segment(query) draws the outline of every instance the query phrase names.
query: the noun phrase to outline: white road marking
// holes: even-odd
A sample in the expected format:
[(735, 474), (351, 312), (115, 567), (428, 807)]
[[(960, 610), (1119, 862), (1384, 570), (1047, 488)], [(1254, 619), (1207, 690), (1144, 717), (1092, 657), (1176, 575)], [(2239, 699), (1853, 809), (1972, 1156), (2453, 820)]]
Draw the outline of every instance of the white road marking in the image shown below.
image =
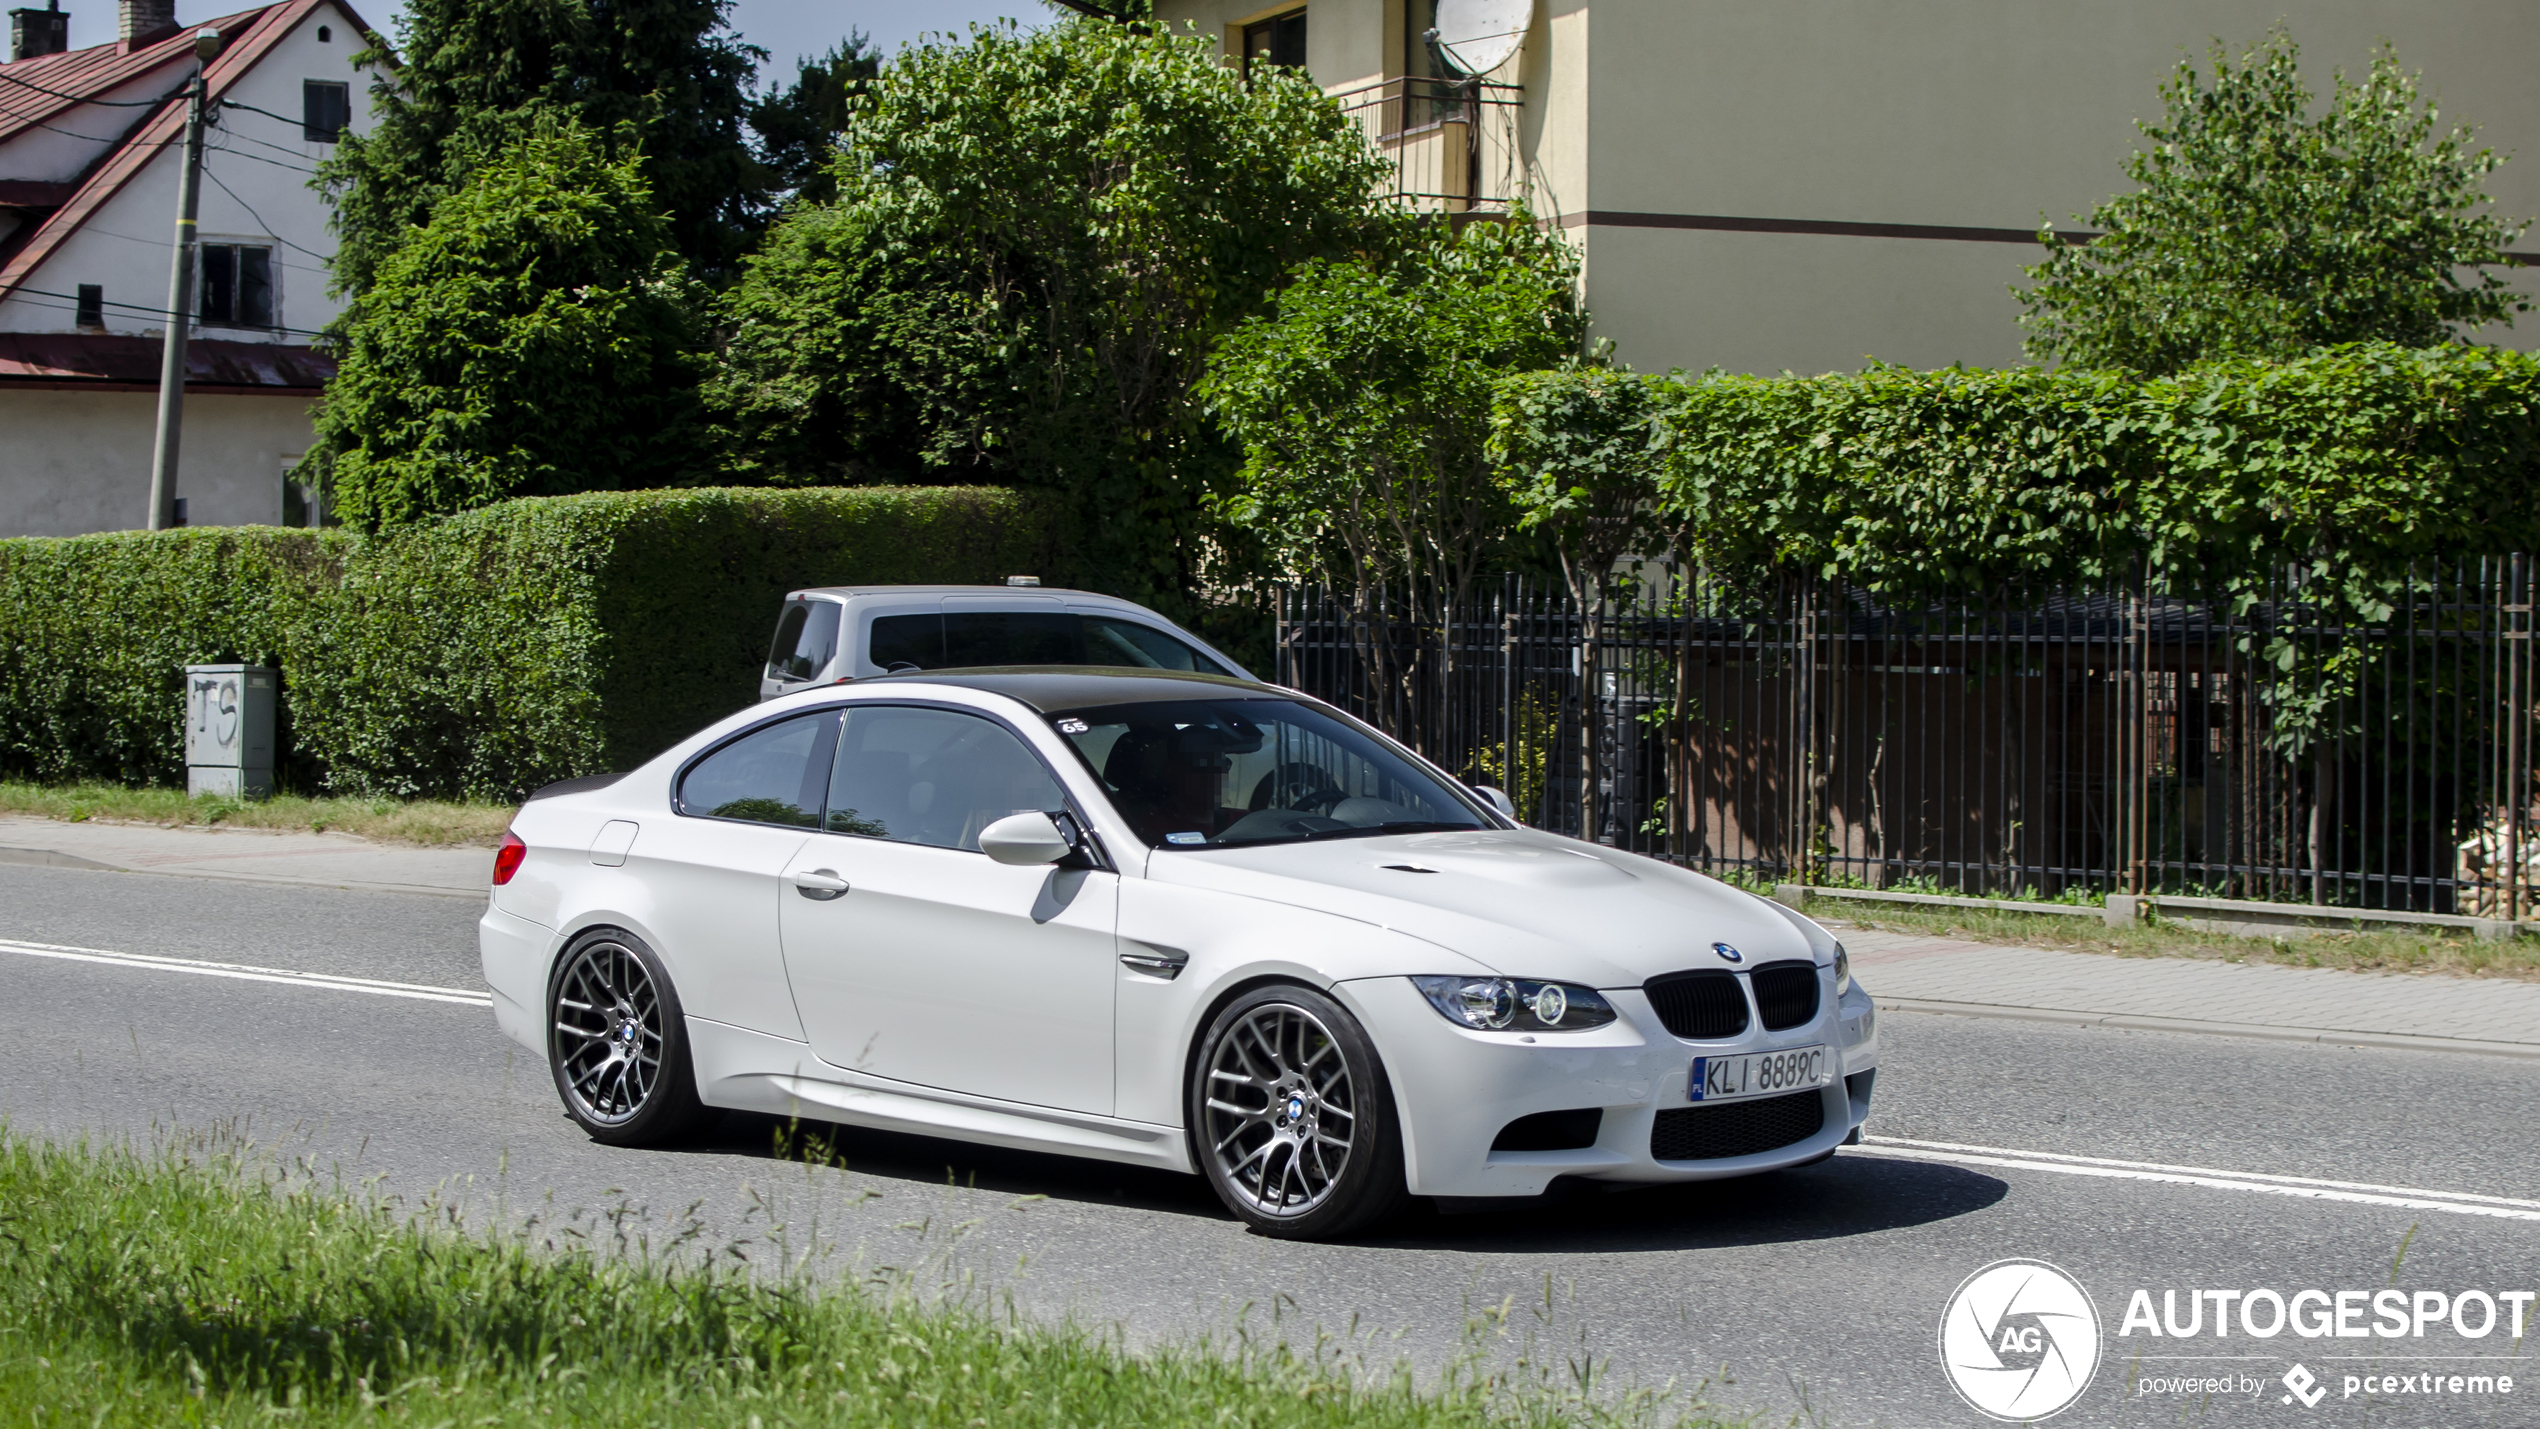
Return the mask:
[(2131, 1180), (2517, 1220), (2540, 1221), (2540, 1202), (2451, 1192), (2069, 1155), (2064, 1154), (1873, 1136), (1854, 1151), (1907, 1159), (1921, 1159), (2111, 1179)]
[(490, 993), (465, 989), (401, 983), (357, 977), (0, 939), (0, 953), (143, 969), (482, 1007), (491, 1006)]

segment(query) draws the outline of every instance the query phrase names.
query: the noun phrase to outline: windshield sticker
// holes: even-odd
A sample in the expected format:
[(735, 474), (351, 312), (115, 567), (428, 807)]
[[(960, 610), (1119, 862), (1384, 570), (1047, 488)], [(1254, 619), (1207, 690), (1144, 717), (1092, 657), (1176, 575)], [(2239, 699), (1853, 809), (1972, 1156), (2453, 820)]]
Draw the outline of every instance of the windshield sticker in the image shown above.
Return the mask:
[(1060, 732), (1071, 735), (1088, 733), (1089, 727), (1087, 722), (1078, 718), (1065, 718), (1056, 722), (1056, 727)]
[(1180, 845), (1197, 845), (1206, 843), (1206, 834), (1199, 832), (1175, 832), (1166, 834), (1166, 840), (1169, 844)]

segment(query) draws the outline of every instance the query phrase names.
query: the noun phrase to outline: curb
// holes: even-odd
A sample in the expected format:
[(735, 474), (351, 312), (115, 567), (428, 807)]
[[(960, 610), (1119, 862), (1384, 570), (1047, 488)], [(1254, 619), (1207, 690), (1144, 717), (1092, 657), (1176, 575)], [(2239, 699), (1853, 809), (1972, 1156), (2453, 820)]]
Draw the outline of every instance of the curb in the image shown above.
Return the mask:
[(116, 866), (47, 849), (0, 848), (0, 864), (70, 868), (94, 871), (123, 871)]
[(462, 899), (482, 901), (486, 895), (484, 890), (396, 882), (310, 877), (182, 867), (134, 868), (45, 849), (0, 848), (0, 865), (31, 866), (151, 876), (189, 877), (219, 881)]
[(2393, 1033), (2371, 1033), (2120, 1014), (2106, 1014), (1946, 1001), (1878, 997), (1873, 1000), (1881, 1012), (1911, 1012), (2142, 1031), (2176, 1032), (2347, 1047), (2477, 1054), (2540, 1061), (2540, 1045)]

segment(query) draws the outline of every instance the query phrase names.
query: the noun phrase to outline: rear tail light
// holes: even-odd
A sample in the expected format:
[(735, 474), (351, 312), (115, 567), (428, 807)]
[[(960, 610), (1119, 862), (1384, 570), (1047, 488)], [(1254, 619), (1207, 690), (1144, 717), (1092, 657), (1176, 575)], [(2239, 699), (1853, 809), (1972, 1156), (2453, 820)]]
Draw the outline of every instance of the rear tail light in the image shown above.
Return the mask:
[(492, 881), (495, 886), (506, 885), (517, 872), (525, 858), (529, 847), (516, 834), (507, 829), (496, 852), (494, 863)]

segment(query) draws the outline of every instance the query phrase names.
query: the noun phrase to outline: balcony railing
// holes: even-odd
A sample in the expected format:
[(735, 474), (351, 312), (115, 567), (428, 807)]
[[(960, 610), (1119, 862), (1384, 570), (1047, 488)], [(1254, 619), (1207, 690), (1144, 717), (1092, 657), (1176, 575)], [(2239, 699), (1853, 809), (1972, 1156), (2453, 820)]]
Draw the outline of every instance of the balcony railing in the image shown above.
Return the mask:
[(1392, 167), (1388, 197), (1425, 210), (1457, 212), (1504, 209), (1517, 194), (1519, 172), (1515, 131), (1523, 94), (1519, 87), (1482, 80), (1457, 81), (1404, 77), (1337, 93), (1333, 97)]

